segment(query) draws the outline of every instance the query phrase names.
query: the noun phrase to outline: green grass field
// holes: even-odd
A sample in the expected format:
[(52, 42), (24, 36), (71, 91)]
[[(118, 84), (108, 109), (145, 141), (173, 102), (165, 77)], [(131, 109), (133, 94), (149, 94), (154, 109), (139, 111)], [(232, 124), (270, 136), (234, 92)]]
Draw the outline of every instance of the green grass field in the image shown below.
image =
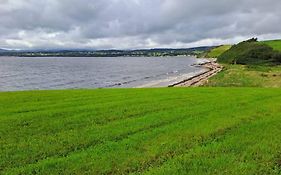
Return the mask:
[(207, 55), (208, 58), (217, 58), (223, 53), (231, 48), (231, 45), (223, 45), (221, 46), (220, 46), (211, 50)]
[(281, 89), (249, 88), (164, 88), (160, 89), (128, 89), (41, 91), (0, 93), (0, 174), (248, 174), (276, 174), (281, 173)]
[(223, 71), (208, 80), (208, 82), (203, 86), (220, 87), (268, 87), (281, 88), (281, 66), (254, 66), (234, 65), (224, 64), (223, 66), (225, 67)]
[(275, 50), (281, 51), (281, 40), (272, 40), (270, 41), (265, 41), (261, 42), (264, 43), (268, 45), (274, 49)]

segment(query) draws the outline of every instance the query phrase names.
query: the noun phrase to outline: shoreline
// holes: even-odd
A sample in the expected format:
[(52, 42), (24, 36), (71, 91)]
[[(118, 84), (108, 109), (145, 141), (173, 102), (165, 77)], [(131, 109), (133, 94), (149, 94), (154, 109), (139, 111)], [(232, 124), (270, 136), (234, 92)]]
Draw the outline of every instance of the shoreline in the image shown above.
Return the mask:
[(200, 86), (204, 84), (208, 81), (208, 79), (212, 77), (223, 70), (223, 66), (217, 63), (216, 59), (207, 59), (210, 61), (202, 63), (200, 63), (193, 66), (198, 66), (209, 70), (202, 73), (196, 75), (182, 81), (168, 86), (169, 87), (196, 87)]
[[(196, 63), (190, 66), (202, 68), (202, 70), (196, 73), (190, 73), (182, 75), (178, 77), (174, 77), (155, 81), (142, 85), (134, 87), (135, 88), (148, 88), (167, 87), (197, 87), (202, 85), (205, 84), (208, 79), (220, 72), (223, 68), (224, 67), (217, 63), (217, 59), (215, 58), (210, 58), (206, 59), (206, 57), (203, 62)], [(167, 82), (169, 81), (174, 81), (169, 84)], [(174, 80), (179, 79), (176, 81)], [(166, 82), (166, 85), (162, 85), (165, 84)]]

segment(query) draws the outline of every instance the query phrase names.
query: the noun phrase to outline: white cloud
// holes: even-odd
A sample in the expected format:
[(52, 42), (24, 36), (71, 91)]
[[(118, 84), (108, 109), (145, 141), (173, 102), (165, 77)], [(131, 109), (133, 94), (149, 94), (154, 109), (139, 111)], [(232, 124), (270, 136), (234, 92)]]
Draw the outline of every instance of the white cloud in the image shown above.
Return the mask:
[(40, 0), (0, 0), (0, 47), (7, 48), (89, 48), (97, 49), (117, 48), (141, 48), (164, 47), (190, 47), (204, 45), (214, 45), (226, 43), (234, 43), (249, 37), (259, 37), (262, 39), (269, 39), (281, 37), (281, 10), (281, 1), (271, 0), (219, 0), (215, 1), (205, 0), (108, 0)]

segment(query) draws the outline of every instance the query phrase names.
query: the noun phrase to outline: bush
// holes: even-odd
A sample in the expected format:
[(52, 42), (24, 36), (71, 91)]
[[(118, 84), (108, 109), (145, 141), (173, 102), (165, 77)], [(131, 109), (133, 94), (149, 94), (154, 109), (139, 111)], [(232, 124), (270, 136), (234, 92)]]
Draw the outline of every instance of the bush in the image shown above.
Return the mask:
[(218, 61), (222, 63), (237, 64), (250, 65), (271, 64), (281, 63), (281, 53), (277, 51), (275, 51), (270, 47), (269, 46), (262, 43), (257, 42), (257, 38), (252, 38), (254, 39), (247, 40), (235, 45), (230, 49), (224, 53), (220, 56), (219, 55)]
[(279, 63), (281, 63), (281, 53), (279, 52), (275, 52), (274, 56), (273, 54), (273, 59), (277, 61)]

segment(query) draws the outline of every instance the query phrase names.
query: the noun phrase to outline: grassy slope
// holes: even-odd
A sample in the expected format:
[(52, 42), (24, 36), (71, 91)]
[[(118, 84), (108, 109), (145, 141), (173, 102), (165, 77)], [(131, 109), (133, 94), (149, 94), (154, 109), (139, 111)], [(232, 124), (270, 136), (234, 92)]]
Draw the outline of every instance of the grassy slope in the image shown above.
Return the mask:
[(30, 173), (49, 174), (63, 173), (82, 174), (125, 174), (130, 173), (153, 174), (214, 174), (218, 173), (237, 174), (275, 174), (280, 173), (281, 155), (280, 151), (281, 141), (281, 89), (243, 88), (239, 89), (235, 88), (165, 88), (159, 89), (91, 90), (59, 91), (47, 91), (0, 93), (0, 174), (26, 174)]
[(272, 40), (270, 41), (265, 41), (261, 42), (264, 43), (268, 45), (274, 49), (275, 50), (281, 51), (281, 40)]
[(224, 87), (281, 87), (281, 66), (275, 66), (271, 67), (267, 66), (253, 66), (249, 67), (241, 65), (234, 65), (224, 64), (225, 69), (221, 72), (215, 76), (209, 79), (208, 82), (205, 86)]
[(220, 56), (220, 55), (226, 51), (231, 48), (231, 45), (222, 45), (224, 46), (220, 46), (211, 50), (207, 55), (207, 57), (212, 58), (216, 58)]
[[(236, 65), (224, 64), (225, 70), (221, 72), (217, 75), (211, 78), (205, 86), (224, 87), (281, 87), (281, 66), (265, 66), (261, 65), (251, 66)], [(240, 56), (248, 48), (244, 48), (242, 44), (239, 49), (234, 50), (223, 59), (228, 59), (232, 57), (236, 58), (240, 58)], [(264, 41), (260, 43), (269, 45), (271, 47), (275, 50), (281, 51), (281, 40), (275, 40), (271, 41)], [(218, 58), (221, 59), (223, 58)]]
[(251, 39), (240, 43), (236, 45), (235, 45), (225, 52), (218, 57), (218, 62), (223, 63), (232, 64), (234, 63), (246, 65), (274, 65), (280, 63), (281, 63), (281, 55), (278, 51), (274, 51), (271, 47), (265, 44), (258, 42), (255, 41), (255, 39)]

